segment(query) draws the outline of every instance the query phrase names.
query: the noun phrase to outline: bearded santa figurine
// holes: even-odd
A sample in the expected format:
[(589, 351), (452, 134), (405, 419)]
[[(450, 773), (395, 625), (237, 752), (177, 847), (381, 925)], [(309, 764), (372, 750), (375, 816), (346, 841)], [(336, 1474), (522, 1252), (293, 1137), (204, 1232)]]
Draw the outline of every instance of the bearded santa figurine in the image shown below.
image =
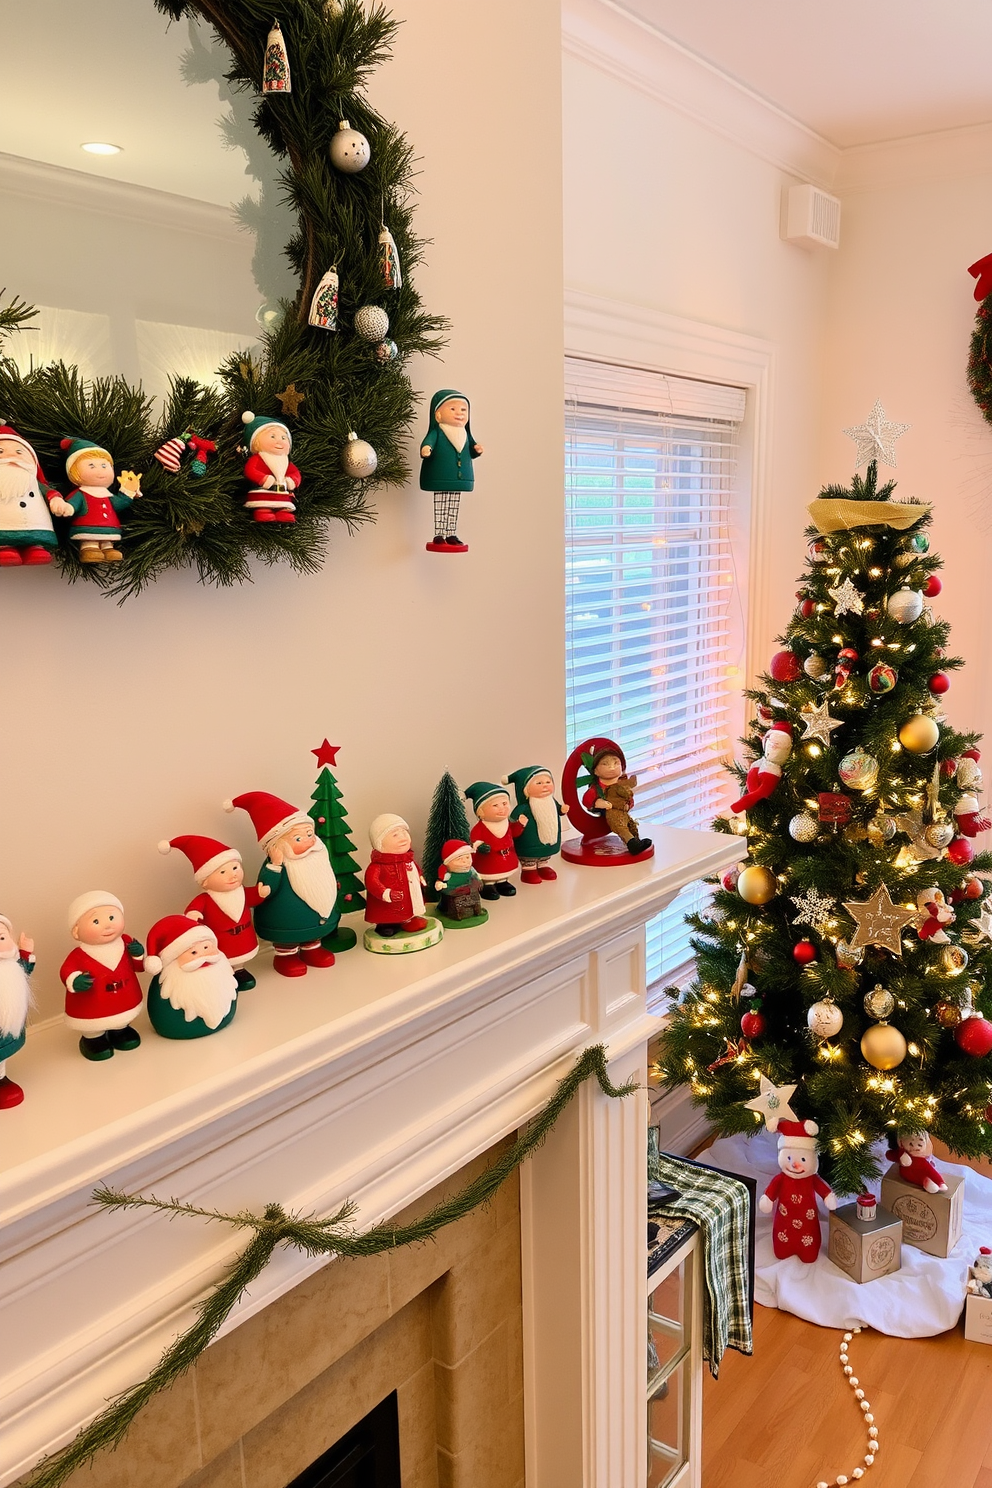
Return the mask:
[(0, 425), (0, 566), (34, 566), (50, 564), (57, 544), (50, 513), (60, 516), (72, 516), (72, 508), (46, 481), (34, 448), (8, 425)]
[(897, 1140), (897, 1146), (888, 1150), (886, 1154), (887, 1159), (899, 1165), (898, 1177), (905, 1182), (918, 1186), (928, 1193), (947, 1192), (947, 1184), (932, 1160), (933, 1156), (932, 1140), (926, 1131), (899, 1133)]
[(320, 943), (337, 930), (340, 915), (335, 908), (339, 889), (326, 846), (317, 836), (310, 816), (268, 792), (255, 791), (242, 794), (223, 804), (225, 810), (244, 809), (252, 820), (260, 846), (267, 855), (258, 876), (260, 902), (253, 913), (256, 935), (274, 944), (274, 969), (285, 977), (305, 976), (309, 967), (326, 968), (334, 964), (334, 954)]
[(520, 868), (515, 843), (524, 831), (524, 823), (510, 820), (511, 801), (509, 792), (504, 786), (485, 781), (477, 781), (466, 789), (465, 796), (472, 804), (477, 820), (470, 833), (470, 841), (474, 850), (473, 865), (482, 883), (481, 898), (492, 901), (502, 897), (513, 897), (517, 888), (508, 880)]
[(533, 765), (523, 767), (503, 778), (503, 785), (513, 785), (516, 793), (516, 819), (523, 829), (515, 844), (521, 865), (521, 882), (528, 884), (538, 884), (543, 880), (555, 880), (558, 874), (550, 867), (550, 859), (561, 851), (561, 817), (567, 814), (567, 808), (554, 797), (555, 784), (553, 775), (546, 767)]
[(747, 775), (747, 786), (745, 794), (730, 807), (733, 813), (746, 812), (761, 801), (771, 796), (777, 787), (782, 774), (782, 767), (792, 753), (793, 732), (790, 723), (777, 720), (767, 731), (764, 737), (762, 758), (751, 765)]
[(364, 877), (367, 901), (365, 919), (382, 936), (392, 936), (398, 932), (411, 933), (425, 930), (428, 925), (423, 894), (426, 881), (414, 858), (411, 833), (403, 817), (390, 813), (383, 813), (374, 819), (368, 832), (373, 850)]
[(186, 906), (185, 915), (205, 925), (215, 936), (220, 947), (234, 971), (239, 990), (249, 990), (256, 985), (255, 977), (244, 967), (257, 955), (258, 943), (251, 914), (272, 891), (266, 884), (245, 888), (241, 853), (217, 840), (202, 836), (185, 835), (158, 843), (159, 851), (167, 855), (173, 848), (185, 854), (193, 869), (195, 879), (203, 891)]
[(778, 1162), (781, 1171), (772, 1178), (759, 1202), (759, 1210), (766, 1215), (774, 1212), (772, 1227), (773, 1252), (779, 1260), (795, 1254), (806, 1264), (815, 1261), (820, 1250), (821, 1236), (816, 1200), (819, 1195), (828, 1211), (837, 1208), (837, 1197), (818, 1173), (817, 1137), (818, 1127), (814, 1121), (782, 1120), (778, 1122)]
[(132, 1050), (140, 1045), (140, 1036), (130, 1024), (142, 1007), (143, 995), (136, 973), (143, 970), (143, 946), (125, 931), (122, 901), (106, 890), (86, 892), (72, 901), (67, 914), (69, 929), (76, 946), (62, 964), (59, 975), (66, 990), (65, 1017), (69, 1027), (80, 1034), (79, 1049), (85, 1058), (96, 1061), (110, 1059), (117, 1050)]
[(244, 503), (256, 522), (295, 523), (294, 496), (302, 481), (301, 472), (289, 459), (292, 446), (292, 435), (287, 425), (274, 417), (258, 416), (248, 410), (241, 415), (245, 429), (244, 437), (248, 458), (244, 467), (244, 476), (251, 486)]
[(220, 949), (214, 932), (187, 915), (170, 915), (158, 921), (149, 932), (145, 969), (154, 974), (148, 990), (148, 1014), (154, 1030), (164, 1038), (186, 1040), (207, 1036), (227, 1026), (237, 1011), (238, 984), (231, 964)]
[(32, 1003), (28, 979), (35, 969), (34, 942), (23, 934), (15, 942), (11, 920), (0, 914), (0, 1110), (21, 1104), (24, 1098), (23, 1089), (6, 1075), (6, 1061), (24, 1046), (27, 1014)]

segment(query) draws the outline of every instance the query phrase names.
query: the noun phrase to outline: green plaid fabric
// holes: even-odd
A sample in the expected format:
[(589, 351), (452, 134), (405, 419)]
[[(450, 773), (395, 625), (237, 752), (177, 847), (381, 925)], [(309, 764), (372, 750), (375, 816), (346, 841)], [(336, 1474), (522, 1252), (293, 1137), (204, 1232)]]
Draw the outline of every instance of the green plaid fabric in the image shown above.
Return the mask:
[(664, 1213), (692, 1220), (698, 1225), (702, 1236), (705, 1281), (703, 1351), (713, 1377), (717, 1378), (722, 1357), (728, 1346), (746, 1354), (752, 1354), (752, 1334), (748, 1292), (748, 1237), (750, 1213), (750, 1194), (744, 1183), (715, 1171), (678, 1160), (661, 1153), (651, 1153), (650, 1175), (680, 1191), (680, 1198), (664, 1204)]

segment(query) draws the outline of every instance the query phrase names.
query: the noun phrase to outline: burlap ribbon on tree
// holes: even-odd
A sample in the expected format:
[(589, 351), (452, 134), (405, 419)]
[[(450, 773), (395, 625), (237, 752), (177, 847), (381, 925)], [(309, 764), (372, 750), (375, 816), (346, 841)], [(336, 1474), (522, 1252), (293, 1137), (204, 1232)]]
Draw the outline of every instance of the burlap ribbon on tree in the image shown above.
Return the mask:
[(904, 503), (892, 501), (861, 501), (842, 498), (818, 498), (809, 504), (808, 511), (818, 531), (825, 535), (844, 530), (869, 526), (885, 526), (898, 530), (904, 530), (914, 525), (932, 509), (930, 503)]

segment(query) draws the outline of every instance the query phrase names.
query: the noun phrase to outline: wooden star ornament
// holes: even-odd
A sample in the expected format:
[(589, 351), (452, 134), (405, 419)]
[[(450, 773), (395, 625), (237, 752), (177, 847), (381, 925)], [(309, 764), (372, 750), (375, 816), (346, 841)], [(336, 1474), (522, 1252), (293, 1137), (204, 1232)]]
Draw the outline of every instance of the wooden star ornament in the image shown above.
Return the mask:
[(285, 389), (275, 395), (280, 404), (282, 413), (296, 418), (298, 417), (300, 405), (305, 401), (306, 395), (298, 391), (294, 383), (289, 383)]
[(775, 1132), (781, 1120), (795, 1121), (797, 1118), (789, 1103), (791, 1098), (797, 1087), (795, 1083), (778, 1087), (765, 1075), (761, 1073), (759, 1095), (744, 1103), (747, 1108), (756, 1111), (763, 1119), (768, 1131)]
[(845, 901), (843, 907), (856, 922), (857, 929), (849, 944), (855, 950), (872, 945), (886, 949), (898, 956), (902, 955), (901, 930), (916, 919), (919, 910), (893, 903), (885, 884), (879, 886), (867, 901)]

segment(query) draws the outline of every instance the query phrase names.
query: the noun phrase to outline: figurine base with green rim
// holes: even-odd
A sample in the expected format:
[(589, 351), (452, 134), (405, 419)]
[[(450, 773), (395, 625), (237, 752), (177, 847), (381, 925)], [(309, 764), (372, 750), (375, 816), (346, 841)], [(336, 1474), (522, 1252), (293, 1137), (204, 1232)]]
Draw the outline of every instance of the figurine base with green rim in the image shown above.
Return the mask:
[(424, 930), (409, 932), (398, 931), (393, 936), (381, 936), (373, 926), (364, 932), (363, 943), (366, 950), (377, 954), (396, 955), (406, 954), (427, 949), (440, 942), (445, 934), (439, 919), (430, 917)]

